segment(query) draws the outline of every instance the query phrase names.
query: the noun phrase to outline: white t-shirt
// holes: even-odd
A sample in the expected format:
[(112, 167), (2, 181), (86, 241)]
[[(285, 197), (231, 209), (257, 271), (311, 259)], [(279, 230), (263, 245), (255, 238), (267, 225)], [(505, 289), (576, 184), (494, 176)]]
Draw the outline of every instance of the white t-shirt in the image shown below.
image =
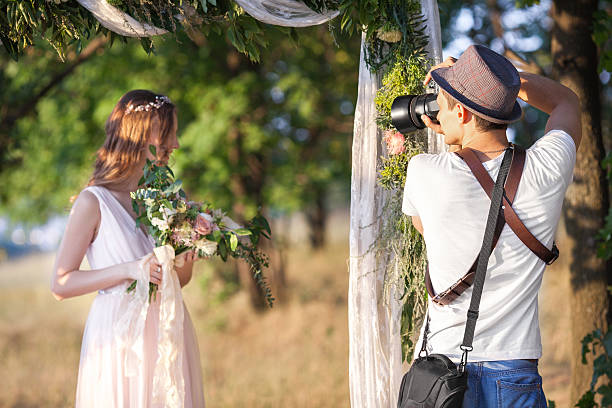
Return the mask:
[[(409, 161), (402, 209), (405, 214), (420, 217), (424, 231), (431, 281), (436, 294), (447, 289), (468, 271), (480, 251), (490, 205), (490, 200), (463, 160), (454, 153), (416, 155)], [(473, 350), (469, 355), (469, 361), (483, 361), (540, 358), (542, 353), (538, 316), (538, 292), (546, 264), (527, 248), (506, 224), (498, 242), (490, 257), (474, 337)], [(575, 144), (567, 132), (552, 130), (527, 149), (525, 166), (513, 206), (514, 210), (530, 232), (547, 247), (551, 249), (566, 190), (571, 181), (576, 157)], [(462, 354), (459, 348), (463, 339), (467, 312), (471, 298), (471, 287), (449, 305), (441, 306), (429, 302), (430, 325), (427, 351), (444, 354), (458, 362)], [(503, 156), (482, 163), (495, 181)], [(424, 328), (415, 351), (420, 350)]]

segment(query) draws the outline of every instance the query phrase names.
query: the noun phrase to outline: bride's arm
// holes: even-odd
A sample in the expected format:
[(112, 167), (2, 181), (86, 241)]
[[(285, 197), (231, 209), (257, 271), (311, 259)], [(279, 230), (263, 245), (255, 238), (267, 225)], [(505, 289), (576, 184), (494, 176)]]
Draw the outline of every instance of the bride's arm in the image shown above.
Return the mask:
[[(78, 270), (88, 247), (93, 239), (96, 228), (100, 220), (100, 212), (97, 198), (92, 193), (85, 191), (79, 195), (72, 208), (64, 235), (58, 251), (52, 273), (51, 290), (54, 296), (59, 300), (85, 294), (116, 285), (127, 279), (136, 279), (137, 268), (140, 260), (119, 264), (106, 268), (95, 270)], [(158, 283), (161, 275), (154, 270), (159, 266), (154, 256), (149, 263), (152, 283)]]

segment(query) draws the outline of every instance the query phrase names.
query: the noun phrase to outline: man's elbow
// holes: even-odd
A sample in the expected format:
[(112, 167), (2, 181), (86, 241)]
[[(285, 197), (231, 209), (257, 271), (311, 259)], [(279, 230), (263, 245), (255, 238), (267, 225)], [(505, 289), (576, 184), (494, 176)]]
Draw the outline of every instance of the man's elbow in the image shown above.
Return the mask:
[(579, 112), (580, 110), (580, 99), (576, 93), (572, 90), (571, 89), (566, 87), (567, 94), (566, 98), (567, 102), (573, 106), (575, 110)]

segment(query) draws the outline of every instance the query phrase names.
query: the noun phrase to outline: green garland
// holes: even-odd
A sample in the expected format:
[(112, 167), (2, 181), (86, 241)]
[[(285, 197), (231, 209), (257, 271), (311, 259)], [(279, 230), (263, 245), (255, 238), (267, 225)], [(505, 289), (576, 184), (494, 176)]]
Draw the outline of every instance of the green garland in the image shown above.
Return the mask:
[[(424, 283), (426, 256), (424, 239), (413, 226), (410, 218), (400, 212), (407, 167), (411, 157), (426, 150), (426, 132), (417, 132), (407, 137), (398, 133), (391, 125), (391, 104), (397, 96), (409, 94), (420, 94), (424, 92), (423, 81), (431, 63), (425, 50), (428, 40), (424, 34), (425, 20), (420, 13), (421, 7), (419, 0), (386, 1), (382, 0), (358, 1), (342, 0), (338, 4), (342, 18), (341, 28), (349, 31), (356, 26), (354, 16), (358, 15), (365, 33), (366, 63), (373, 72), (383, 75), (382, 84), (375, 99), (377, 110), (377, 125), (384, 135), (383, 139), (387, 154), (380, 160), (378, 181), (381, 186), (391, 192), (391, 197), (382, 209), (382, 224), (373, 249), (379, 262), (385, 262), (384, 297), (388, 302), (392, 287), (399, 285), (403, 286), (401, 324), (402, 359), (406, 361), (411, 360), (418, 331), (425, 313), (427, 296)], [(326, 7), (331, 8), (335, 2), (329, 2)], [(324, 3), (319, 0), (318, 5)]]
[(377, 110), (377, 125), (384, 134), (387, 155), (380, 157), (378, 183), (392, 193), (382, 212), (382, 223), (379, 234), (373, 247), (378, 261), (385, 264), (384, 294), (388, 302), (392, 287), (399, 284), (403, 286), (401, 328), (402, 354), (404, 360), (411, 360), (418, 328), (424, 316), (427, 296), (424, 284), (424, 275), (426, 264), (425, 242), (413, 226), (410, 218), (401, 213), (402, 192), (407, 168), (410, 158), (426, 149), (425, 131), (405, 137), (392, 128), (390, 114), (392, 101), (399, 95), (424, 93), (422, 82), (431, 63), (425, 51), (428, 40), (424, 33), (426, 21), (421, 14), (420, 0), (303, 0), (311, 9), (320, 12), (332, 9), (340, 10), (340, 29), (349, 33), (365, 31), (365, 61), (371, 71), (383, 76), (382, 84), (375, 99)]

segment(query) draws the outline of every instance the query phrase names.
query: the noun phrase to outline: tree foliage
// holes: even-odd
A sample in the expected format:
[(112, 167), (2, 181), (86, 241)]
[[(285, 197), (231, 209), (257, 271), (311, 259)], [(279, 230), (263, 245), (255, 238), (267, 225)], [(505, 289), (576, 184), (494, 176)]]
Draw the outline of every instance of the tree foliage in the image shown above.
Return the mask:
[[(2, 176), (6, 181), (0, 190), (1, 210), (17, 220), (41, 221), (51, 214), (64, 211), (69, 205), (67, 198), (78, 192), (89, 177), (95, 151), (104, 141), (104, 122), (120, 96), (129, 89), (147, 88), (168, 94), (178, 106), (181, 148), (175, 154), (175, 165), (187, 189), (199, 199), (207, 199), (220, 208), (237, 211), (246, 217), (253, 216), (260, 205), (280, 211), (292, 211), (310, 206), (317, 190), (327, 191), (331, 184), (347, 184), (349, 177), (349, 153), (353, 106), (356, 96), (358, 41), (339, 38), (344, 47), (337, 49), (324, 27), (311, 30), (302, 37), (299, 49), (282, 33), (268, 37), (274, 46), (263, 64), (256, 65), (229, 47), (223, 36), (214, 34), (200, 47), (179, 33), (176, 41), (162, 41), (157, 44), (157, 56), (148, 55), (135, 43), (114, 46), (80, 66), (48, 95), (37, 102), (31, 115), (21, 118), (6, 132), (12, 143), (3, 159)], [(0, 51), (0, 75), (7, 86), (0, 89), (1, 113), (30, 99), (62, 65), (54, 62), (53, 51), (41, 41), (17, 63)]]

